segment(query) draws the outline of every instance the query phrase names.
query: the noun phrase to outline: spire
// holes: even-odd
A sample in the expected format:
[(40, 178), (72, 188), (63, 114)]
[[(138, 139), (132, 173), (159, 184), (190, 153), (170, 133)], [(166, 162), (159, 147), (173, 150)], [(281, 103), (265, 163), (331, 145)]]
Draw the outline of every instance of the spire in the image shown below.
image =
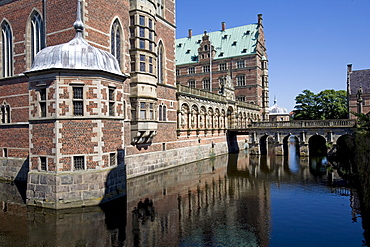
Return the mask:
[(84, 27), (83, 23), (81, 19), (81, 6), (82, 0), (78, 0), (77, 11), (77, 15), (76, 20), (73, 25), (76, 31), (77, 36), (78, 34), (82, 34)]
[(277, 103), (276, 95), (274, 95), (274, 105), (278, 104)]

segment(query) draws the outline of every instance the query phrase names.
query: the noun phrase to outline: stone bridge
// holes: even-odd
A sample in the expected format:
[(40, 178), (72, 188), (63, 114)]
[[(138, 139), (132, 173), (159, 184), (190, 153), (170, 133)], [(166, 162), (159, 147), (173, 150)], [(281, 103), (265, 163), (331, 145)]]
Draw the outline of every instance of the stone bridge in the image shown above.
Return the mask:
[(317, 155), (326, 155), (327, 153), (334, 152), (341, 139), (347, 135), (351, 135), (355, 131), (356, 120), (352, 119), (335, 119), (333, 120), (302, 120), (275, 122), (256, 122), (251, 124), (245, 129), (228, 129), (227, 136), (228, 136), (229, 152), (238, 152), (238, 145), (233, 145), (237, 135), (248, 135), (249, 137), (245, 147), (249, 149), (250, 154), (266, 154), (269, 152), (273, 152), (277, 155), (287, 155), (290, 144), (295, 143), (300, 156)]

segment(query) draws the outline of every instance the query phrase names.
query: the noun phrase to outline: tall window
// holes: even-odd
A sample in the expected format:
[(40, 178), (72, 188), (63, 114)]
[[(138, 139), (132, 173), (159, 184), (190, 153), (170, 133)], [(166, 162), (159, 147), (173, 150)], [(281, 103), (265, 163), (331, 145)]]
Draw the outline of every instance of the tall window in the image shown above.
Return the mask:
[(39, 51), (45, 47), (45, 37), (43, 27), (43, 22), (41, 17), (39, 13), (35, 12), (31, 19), (31, 61), (33, 61), (35, 56)]
[(140, 15), (139, 18), (139, 25), (144, 26), (145, 26), (145, 17)]
[(208, 73), (210, 70), (210, 66), (209, 65), (205, 65), (204, 67), (203, 65), (203, 73)]
[(48, 170), (47, 169), (47, 157), (40, 157), (40, 169), (44, 171)]
[(0, 117), (1, 121), (0, 123), (10, 123), (10, 106), (4, 102), (5, 103), (0, 106), (0, 114), (1, 112)]
[(158, 15), (163, 17), (164, 11), (164, 0), (157, 0), (157, 13)]
[(204, 90), (208, 90), (209, 92), (210, 88), (210, 81), (207, 77), (206, 79), (203, 79), (203, 88)]
[(145, 63), (145, 59), (146, 61), (145, 55), (140, 55), (140, 70), (141, 72), (145, 72), (146, 71), (145, 66), (146, 68)]
[(120, 66), (121, 66), (121, 28), (119, 23), (118, 20), (115, 20), (112, 27), (111, 34), (111, 51), (112, 55), (116, 58)]
[(153, 73), (153, 57), (149, 57), (149, 73)]
[(109, 116), (114, 116), (115, 114), (115, 88), (109, 88)]
[(166, 106), (167, 105), (162, 104), (160, 105), (159, 106), (159, 121), (166, 121), (166, 116), (167, 118), (166, 113), (166, 109), (167, 111)]
[(73, 87), (73, 114), (76, 116), (83, 116), (84, 113), (83, 108), (83, 87)]
[(239, 75), (236, 77), (237, 81), (237, 86), (245, 86), (246, 85), (245, 82), (245, 75)]
[(109, 158), (110, 167), (111, 166), (115, 166), (116, 164), (116, 153), (110, 153)]
[(192, 88), (195, 88), (196, 86), (195, 80), (189, 80), (188, 82), (188, 86)]
[(6, 77), (14, 75), (13, 74), (13, 39), (12, 32), (10, 26), (7, 22), (3, 22), (2, 27), (1, 25), (2, 31), (2, 77)]
[(46, 102), (47, 97), (45, 96), (47, 95), (46, 92), (46, 88), (41, 88), (39, 91), (39, 101), (40, 113), (40, 117), (46, 117), (47, 113)]
[(142, 120), (146, 119), (146, 106), (145, 102), (141, 102), (140, 105), (140, 119), (142, 119)]
[(164, 50), (162, 42), (160, 42), (158, 46), (158, 50), (157, 67), (157, 71), (158, 83), (164, 83)]

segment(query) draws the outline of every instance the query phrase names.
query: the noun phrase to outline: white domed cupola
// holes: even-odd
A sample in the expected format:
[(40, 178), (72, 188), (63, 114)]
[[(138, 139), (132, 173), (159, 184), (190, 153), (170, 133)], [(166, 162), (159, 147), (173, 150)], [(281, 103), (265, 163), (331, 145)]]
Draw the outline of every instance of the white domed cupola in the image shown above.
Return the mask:
[(288, 110), (286, 108), (278, 106), (277, 104), (277, 100), (275, 98), (274, 100), (274, 104), (273, 106), (269, 108), (269, 114), (287, 114), (288, 112)]

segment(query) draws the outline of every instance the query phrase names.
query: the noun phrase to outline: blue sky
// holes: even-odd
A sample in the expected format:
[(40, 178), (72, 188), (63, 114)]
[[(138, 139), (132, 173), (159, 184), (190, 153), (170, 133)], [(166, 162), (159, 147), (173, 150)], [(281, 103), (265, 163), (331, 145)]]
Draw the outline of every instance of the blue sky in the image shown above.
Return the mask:
[(219, 0), (176, 0), (177, 28), (177, 38), (187, 37), (188, 29), (193, 29), (193, 35), (202, 34), (204, 30), (211, 31), (220, 30), (222, 21), (226, 22), (226, 27), (230, 28), (257, 22), (257, 17), (259, 13), (263, 14), (263, 21), (269, 65), (270, 101), (270, 107), (273, 103), (275, 95), (279, 106), (286, 107), (289, 111), (294, 109), (296, 96), (304, 90), (308, 89), (316, 93), (326, 89), (346, 90), (346, 78), (347, 64), (353, 64), (353, 70), (370, 69), (370, 0), (238, 0), (223, 1)]

